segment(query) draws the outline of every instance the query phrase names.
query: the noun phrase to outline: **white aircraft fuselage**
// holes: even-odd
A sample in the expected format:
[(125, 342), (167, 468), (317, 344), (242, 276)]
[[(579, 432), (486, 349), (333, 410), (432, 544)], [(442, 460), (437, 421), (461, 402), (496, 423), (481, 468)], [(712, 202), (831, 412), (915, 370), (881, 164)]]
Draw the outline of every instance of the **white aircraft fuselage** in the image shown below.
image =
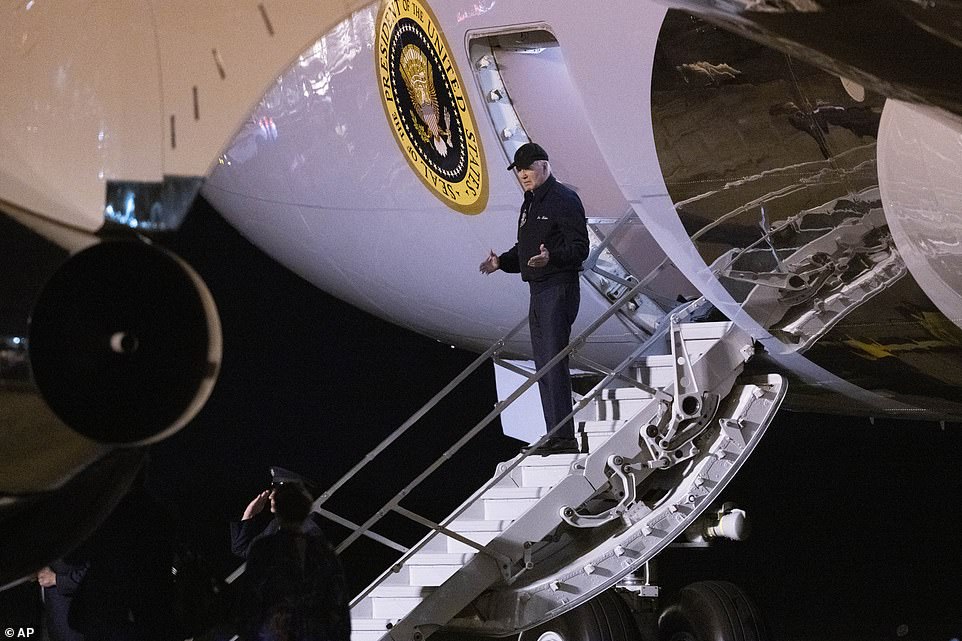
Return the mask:
[[(791, 376), (788, 406), (841, 413), (956, 420), (962, 358), (962, 271), (957, 266), (962, 136), (954, 84), (941, 91), (847, 58), (831, 59), (779, 35), (770, 41), (833, 70), (830, 74), (659, 3), (473, 0), (232, 3), (228, 6), (183, 2), (81, 2), (68, 8), (32, 1), (9, 7), (0, 48), (0, 205), (8, 216), (71, 252), (123, 229), (148, 233), (176, 227), (197, 189), (244, 235), (287, 267), (326, 291), (387, 320), (457, 346), (481, 352), (527, 314), (527, 286), (514, 274), (479, 275), (478, 266), (491, 249), (503, 252), (515, 242), (522, 187), (507, 166), (519, 145), (533, 139), (548, 151), (554, 175), (580, 193), (597, 250), (587, 266), (577, 332), (609, 307), (621, 280), (647, 282), (632, 319), (612, 318), (580, 350), (601, 363), (617, 363), (681, 303), (702, 296), (758, 343), (758, 368)], [(202, 313), (197, 324), (213, 338), (200, 355), (197, 393), (188, 393), (170, 421), (181, 426), (207, 396), (219, 356), (219, 328)], [(26, 491), (61, 486), (71, 474), (104, 455), (104, 446), (84, 441), (58, 473), (38, 474)], [(110, 334), (112, 352), (137, 351), (138, 344), (119, 328)], [(531, 351), (524, 332), (507, 343), (506, 354), (523, 358)], [(148, 442), (170, 432), (169, 426), (127, 441)], [(752, 9), (736, 19), (752, 23)], [(201, 292), (199, 307), (213, 307)]]

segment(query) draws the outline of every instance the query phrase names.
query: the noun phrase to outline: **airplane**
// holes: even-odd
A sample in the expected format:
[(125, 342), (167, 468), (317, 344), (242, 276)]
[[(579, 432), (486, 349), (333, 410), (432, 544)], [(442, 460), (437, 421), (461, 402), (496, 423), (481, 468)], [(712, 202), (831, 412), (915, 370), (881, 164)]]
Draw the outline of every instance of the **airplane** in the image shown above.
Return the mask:
[[(778, 407), (869, 416), (958, 420), (959, 278), (954, 264), (961, 93), (947, 69), (960, 53), (953, 4), (612, 2), (600, 8), (569, 2), (446, 1), (233, 3), (230, 7), (185, 3), (86, 3), (66, 9), (30, 0), (9, 5), (0, 59), (3, 239), (13, 249), (27, 234), (50, 244), (30, 259), (39, 274), (7, 280), (2, 372), (4, 451), (18, 453), (2, 465), (3, 585), (21, 578), (89, 534), (120, 497), (139, 467), (142, 447), (184, 428), (211, 392), (222, 350), (215, 302), (190, 266), (148, 239), (178, 226), (198, 192), (257, 246), (318, 287), (382, 318), (459, 347), (496, 354), (507, 398), (514, 380), (534, 384), (519, 363), (530, 352), (525, 332), (502, 338), (525, 317), (523, 284), (515, 278), (476, 275), (478, 260), (513, 243), (521, 187), (506, 167), (518, 146), (532, 139), (549, 149), (553, 169), (584, 201), (594, 246), (584, 271), (582, 308), (574, 333), (593, 328), (576, 352), (585, 369), (645, 393), (647, 437), (635, 435), (629, 462), (596, 438), (582, 475), (594, 489), (552, 526), (515, 520), (535, 544), (554, 536), (586, 558), (591, 554), (557, 533), (566, 527), (605, 532), (623, 521), (627, 530), (589, 540), (607, 562), (659, 551), (705, 511), (722, 488), (749, 454)], [(519, 558), (507, 530), (497, 532), (486, 559), (466, 565), (478, 591), (461, 604), (443, 582), (430, 600), (415, 595), (414, 617), (374, 617), (362, 636), (418, 641), (438, 629), (439, 605), (455, 631), (499, 635), (538, 628), (586, 602), (623, 617), (623, 605), (606, 590), (623, 577), (593, 560), (582, 562), (575, 582), (547, 545)], [(626, 361), (670, 355), (645, 371), (653, 378), (627, 383), (615, 369)], [(728, 449), (737, 463), (714, 479), (691, 470)], [(648, 504), (629, 481), (640, 477), (661, 494)], [(677, 492), (693, 498), (694, 510), (663, 499)], [(456, 617), (471, 602), (483, 616)], [(624, 489), (612, 512), (607, 502), (618, 485)], [(673, 523), (657, 543), (659, 524)]]

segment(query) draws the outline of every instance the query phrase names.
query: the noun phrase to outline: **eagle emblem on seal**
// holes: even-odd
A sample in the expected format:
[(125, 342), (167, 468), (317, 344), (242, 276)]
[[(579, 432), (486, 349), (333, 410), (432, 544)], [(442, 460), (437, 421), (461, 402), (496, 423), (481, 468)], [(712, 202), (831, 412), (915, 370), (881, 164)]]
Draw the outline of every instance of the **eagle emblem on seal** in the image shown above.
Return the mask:
[(433, 71), (427, 58), (420, 48), (412, 44), (404, 45), (400, 58), (400, 69), (403, 80), (418, 118), (425, 127), (418, 127), (418, 134), (424, 142), (431, 144), (440, 156), (446, 157), (453, 145), (450, 127), (451, 119), (450, 112), (445, 108), (439, 108), (439, 103), (434, 85)]

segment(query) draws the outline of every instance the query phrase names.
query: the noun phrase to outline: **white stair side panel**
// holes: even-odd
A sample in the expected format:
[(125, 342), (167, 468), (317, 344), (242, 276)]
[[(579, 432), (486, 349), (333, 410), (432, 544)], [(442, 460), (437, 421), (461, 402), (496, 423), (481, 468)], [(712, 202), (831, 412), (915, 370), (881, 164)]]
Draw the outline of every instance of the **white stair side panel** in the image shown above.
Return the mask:
[[(537, 385), (534, 385), (525, 392), (502, 413), (500, 418), (503, 434), (530, 443), (537, 441), (544, 433), (545, 421)], [(496, 387), (499, 401), (504, 400), (529, 379), (513, 371), (507, 369), (495, 362), (495, 371)], [(533, 361), (512, 361), (518, 366), (534, 368)]]

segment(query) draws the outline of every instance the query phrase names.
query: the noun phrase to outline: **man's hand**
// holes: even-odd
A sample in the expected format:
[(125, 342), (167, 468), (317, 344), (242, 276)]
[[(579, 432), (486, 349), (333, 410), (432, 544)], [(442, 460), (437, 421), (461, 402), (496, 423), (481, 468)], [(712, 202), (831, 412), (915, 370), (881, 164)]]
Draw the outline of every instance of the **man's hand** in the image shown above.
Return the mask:
[(268, 503), (271, 490), (265, 490), (259, 494), (249, 503), (244, 512), (242, 520), (248, 520), (253, 518), (261, 512)]
[(548, 265), (550, 257), (549, 251), (544, 244), (540, 244), (540, 253), (530, 258), (527, 264), (529, 267), (536, 268), (542, 268)]
[(37, 580), (40, 585), (45, 588), (48, 588), (56, 586), (56, 575), (50, 568), (45, 566), (37, 574)]
[(500, 266), (498, 256), (491, 250), (489, 250), (489, 254), (485, 260), (480, 265), (479, 270), (481, 273), (486, 275), (494, 272), (498, 270)]

